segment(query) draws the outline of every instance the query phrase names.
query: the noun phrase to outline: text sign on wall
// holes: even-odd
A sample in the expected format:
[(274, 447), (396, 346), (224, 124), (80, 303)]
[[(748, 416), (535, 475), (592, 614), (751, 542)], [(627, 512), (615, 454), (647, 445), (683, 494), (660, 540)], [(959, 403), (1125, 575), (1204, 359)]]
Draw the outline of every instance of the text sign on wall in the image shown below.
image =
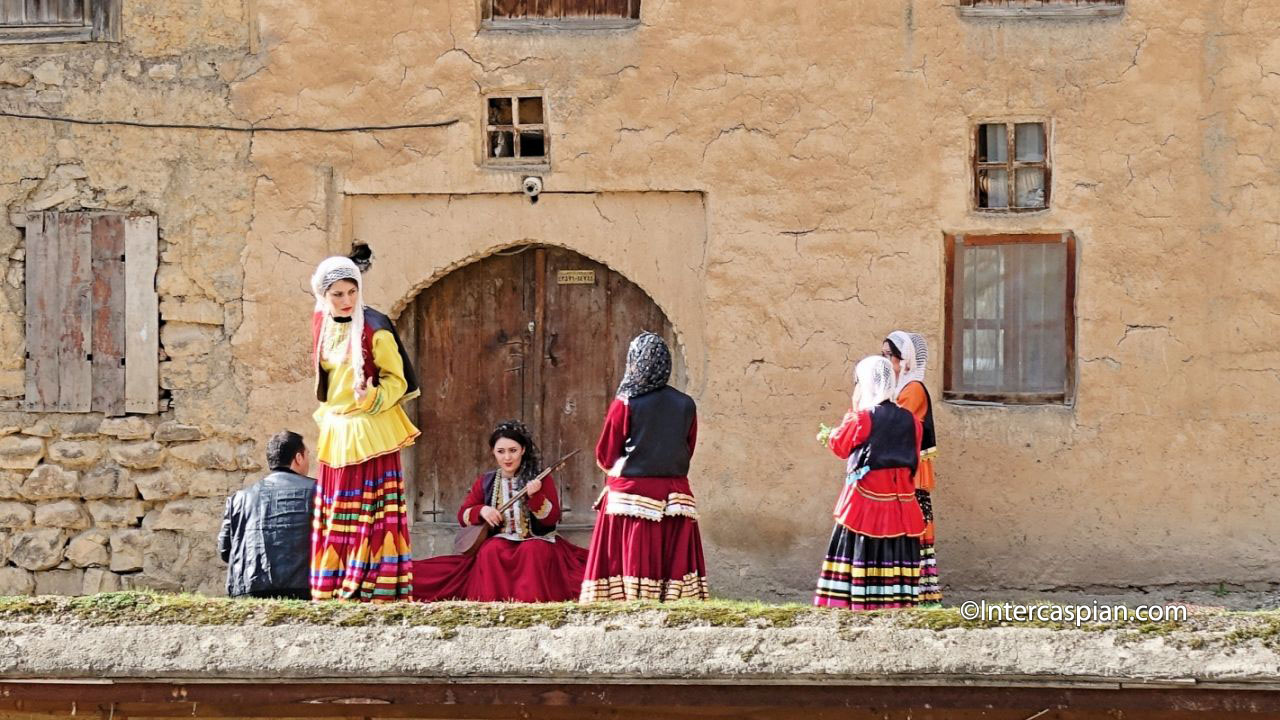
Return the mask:
[(595, 270), (559, 270), (557, 273), (557, 284), (562, 285), (574, 285), (578, 284), (591, 285), (595, 284)]

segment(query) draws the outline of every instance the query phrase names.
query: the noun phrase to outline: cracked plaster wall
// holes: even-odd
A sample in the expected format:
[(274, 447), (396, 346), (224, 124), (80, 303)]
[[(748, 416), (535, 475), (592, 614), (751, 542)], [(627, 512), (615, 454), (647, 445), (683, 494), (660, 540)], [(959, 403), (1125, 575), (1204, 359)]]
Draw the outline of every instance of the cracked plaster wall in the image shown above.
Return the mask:
[[(847, 403), (850, 366), (895, 327), (924, 332), (936, 350), (930, 386), (941, 389), (943, 232), (1073, 231), (1079, 239), (1078, 318), (1079, 391), (1073, 408), (978, 408), (939, 403), (938, 556), (944, 583), (967, 588), (1275, 582), (1276, 482), (1268, 459), (1280, 421), (1267, 403), (1280, 379), (1274, 282), (1280, 250), (1274, 102), (1280, 83), (1280, 42), (1269, 36), (1280, 10), (1260, 2), (1182, 3), (1130, 0), (1124, 17), (1109, 20), (992, 22), (959, 18), (951, 4), (909, 0), (826, 3), (645, 2), (642, 26), (617, 32), (511, 33), (479, 31), (476, 4), (460, 0), (379, 6), (375, 23), (349, 2), (187, 2), (195, 18), (146, 16), (151, 4), (126, 2), (125, 43), (118, 48), (0, 50), (8, 63), (28, 69), (53, 52), (69, 67), (61, 112), (217, 119), (296, 125), (392, 124), (458, 118), (450, 127), (351, 134), (182, 135), (153, 131), (42, 127), (0, 119), (0, 140), (17, 158), (0, 168), (11, 207), (58, 167), (56, 142), (69, 132), (93, 187), (134, 187), (127, 202), (159, 213), (174, 284), (163, 295), (198, 295), (229, 308), (215, 369), (185, 397), (175, 388), (174, 411), (185, 421), (258, 439), (284, 424), (313, 434), (307, 353), (308, 275), (319, 258), (350, 246), (354, 196), (513, 193), (522, 174), (480, 168), (480, 96), (486, 91), (545, 88), (553, 152), (546, 192), (700, 191), (705, 200), (705, 255), (697, 271), (648, 290), (666, 308), (671, 295), (698, 299), (705, 373), (697, 390), (703, 429), (693, 475), (715, 587), (726, 594), (804, 597), (823, 553), (840, 466), (812, 441), (818, 422), (837, 419)], [(970, 123), (1009, 117), (1043, 117), (1053, 121), (1053, 208), (1010, 218), (969, 209)], [(424, 223), (420, 236), (361, 237), (379, 258), (412, 257), (413, 243), (439, 244), (441, 257), (468, 257), (449, 234)], [(602, 239), (565, 222), (560, 243), (591, 255)], [(430, 280), (437, 263), (417, 268), (397, 268), (405, 287)], [(105, 60), (106, 94), (88, 93), (93, 57)], [(149, 63), (177, 63), (173, 81), (154, 78)], [(17, 233), (0, 228), (0, 239), (16, 248)], [(5, 94), (49, 92), (37, 83)], [(218, 72), (201, 80), (206, 59)]]

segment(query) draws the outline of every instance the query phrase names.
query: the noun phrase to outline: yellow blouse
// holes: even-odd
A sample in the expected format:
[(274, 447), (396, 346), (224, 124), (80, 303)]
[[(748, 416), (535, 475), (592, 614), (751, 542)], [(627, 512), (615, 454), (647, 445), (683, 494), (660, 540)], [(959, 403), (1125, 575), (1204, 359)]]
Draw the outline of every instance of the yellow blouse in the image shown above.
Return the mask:
[[(327, 400), (312, 414), (319, 428), (316, 458), (333, 468), (357, 464), (378, 456), (395, 452), (412, 444), (420, 432), (410, 421), (401, 406), (407, 387), (402, 359), (393, 336), (387, 329), (374, 332), (372, 340), (373, 359), (378, 371), (378, 386), (371, 388), (361, 404), (356, 402), (354, 390), (354, 372), (348, 360), (333, 364), (322, 356), (320, 365), (329, 375)], [(349, 323), (334, 323), (334, 345), (341, 343), (350, 327)]]

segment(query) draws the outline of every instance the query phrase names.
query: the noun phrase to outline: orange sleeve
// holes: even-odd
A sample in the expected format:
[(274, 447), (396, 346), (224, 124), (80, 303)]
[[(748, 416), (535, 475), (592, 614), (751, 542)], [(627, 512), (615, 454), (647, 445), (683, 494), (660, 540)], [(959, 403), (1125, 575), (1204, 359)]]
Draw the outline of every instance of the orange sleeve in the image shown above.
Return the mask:
[(896, 401), (899, 406), (910, 411), (919, 422), (923, 422), (928, 408), (928, 400), (923, 386), (918, 382), (910, 382), (901, 392)]

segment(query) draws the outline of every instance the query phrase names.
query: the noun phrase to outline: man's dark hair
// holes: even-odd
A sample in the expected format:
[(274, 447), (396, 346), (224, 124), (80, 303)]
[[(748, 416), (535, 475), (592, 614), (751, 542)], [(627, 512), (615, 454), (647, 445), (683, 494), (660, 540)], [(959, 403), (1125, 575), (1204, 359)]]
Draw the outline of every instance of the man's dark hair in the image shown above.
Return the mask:
[(267, 445), (267, 455), (268, 465), (272, 470), (281, 469), (288, 469), (297, 455), (305, 450), (304, 442), (302, 436), (294, 432), (285, 430), (277, 433), (270, 438)]

